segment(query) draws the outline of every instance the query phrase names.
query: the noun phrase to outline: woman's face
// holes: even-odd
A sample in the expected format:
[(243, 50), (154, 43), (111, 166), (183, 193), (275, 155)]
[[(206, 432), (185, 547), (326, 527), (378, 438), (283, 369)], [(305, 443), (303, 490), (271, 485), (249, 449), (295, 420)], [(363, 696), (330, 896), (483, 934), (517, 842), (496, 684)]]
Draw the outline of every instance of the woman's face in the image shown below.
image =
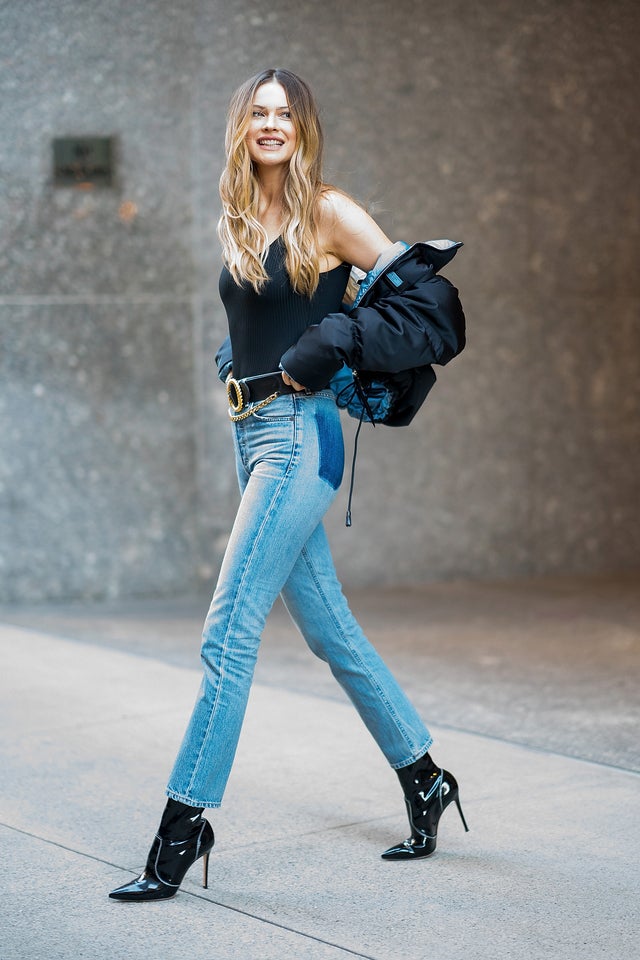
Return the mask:
[(289, 163), (296, 147), (297, 137), (295, 126), (292, 120), (286, 93), (283, 87), (275, 81), (268, 81), (256, 89), (251, 108), (251, 121), (245, 138), (251, 159), (256, 165), (275, 166)]

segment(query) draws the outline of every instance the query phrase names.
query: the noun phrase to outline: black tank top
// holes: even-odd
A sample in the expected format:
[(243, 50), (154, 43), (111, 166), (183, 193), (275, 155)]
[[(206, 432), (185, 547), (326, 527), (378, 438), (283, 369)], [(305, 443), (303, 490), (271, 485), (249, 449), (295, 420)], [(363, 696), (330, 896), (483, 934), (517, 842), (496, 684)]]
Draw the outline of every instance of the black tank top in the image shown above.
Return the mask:
[(270, 245), (265, 265), (269, 278), (259, 295), (249, 283), (237, 285), (225, 266), (222, 270), (219, 282), (220, 295), (227, 314), (233, 359), (233, 374), (236, 380), (277, 370), (283, 353), (296, 342), (307, 327), (318, 322), (329, 313), (340, 310), (350, 271), (349, 264), (342, 264), (320, 275), (319, 285), (311, 298), (296, 293), (292, 288), (285, 266), (285, 247), (280, 237)]

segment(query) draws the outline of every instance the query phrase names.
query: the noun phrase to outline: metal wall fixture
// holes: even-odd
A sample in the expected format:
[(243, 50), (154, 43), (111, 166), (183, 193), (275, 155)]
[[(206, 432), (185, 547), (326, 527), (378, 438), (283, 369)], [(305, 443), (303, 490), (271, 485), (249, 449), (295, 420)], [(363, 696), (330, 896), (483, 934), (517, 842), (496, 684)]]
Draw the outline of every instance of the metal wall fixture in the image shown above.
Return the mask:
[(115, 137), (80, 137), (70, 137), (54, 138), (52, 142), (53, 158), (53, 178), (54, 186), (67, 187), (74, 187), (78, 189), (91, 189), (95, 187), (113, 187), (115, 180)]

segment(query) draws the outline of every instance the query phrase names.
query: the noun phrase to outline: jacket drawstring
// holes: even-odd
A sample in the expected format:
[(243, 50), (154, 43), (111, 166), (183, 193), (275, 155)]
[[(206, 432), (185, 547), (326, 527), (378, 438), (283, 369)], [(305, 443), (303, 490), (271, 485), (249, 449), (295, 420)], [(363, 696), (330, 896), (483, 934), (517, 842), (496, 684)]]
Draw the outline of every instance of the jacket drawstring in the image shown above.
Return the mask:
[(347, 507), (345, 521), (346, 528), (352, 526), (351, 510), (352, 500), (355, 478), (355, 470), (360, 430), (366, 413), (375, 429), (374, 416), (358, 375), (356, 371), (352, 371), (355, 391), (362, 405), (361, 412), (354, 440), (354, 445)]

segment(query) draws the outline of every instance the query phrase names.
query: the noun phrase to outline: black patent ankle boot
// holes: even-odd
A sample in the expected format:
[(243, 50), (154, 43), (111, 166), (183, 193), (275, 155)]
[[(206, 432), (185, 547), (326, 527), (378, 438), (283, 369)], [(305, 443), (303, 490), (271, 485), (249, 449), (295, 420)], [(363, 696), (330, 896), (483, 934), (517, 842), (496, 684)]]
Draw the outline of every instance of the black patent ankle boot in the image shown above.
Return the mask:
[(382, 854), (382, 858), (388, 860), (408, 860), (426, 857), (436, 850), (438, 821), (446, 808), (452, 801), (456, 803), (465, 831), (468, 829), (459, 800), (459, 790), (457, 782), (451, 773), (435, 766), (428, 754), (412, 764), (396, 771), (404, 792), (411, 832), (411, 836), (401, 843), (388, 849)]
[(169, 798), (162, 819), (148, 856), (145, 870), (137, 879), (114, 890), (109, 894), (109, 898), (125, 901), (148, 901), (166, 899), (175, 896), (188, 870), (198, 859), (203, 858), (203, 887), (207, 888), (209, 855), (214, 843), (214, 833), (209, 821), (202, 816), (202, 808), (189, 806)]

